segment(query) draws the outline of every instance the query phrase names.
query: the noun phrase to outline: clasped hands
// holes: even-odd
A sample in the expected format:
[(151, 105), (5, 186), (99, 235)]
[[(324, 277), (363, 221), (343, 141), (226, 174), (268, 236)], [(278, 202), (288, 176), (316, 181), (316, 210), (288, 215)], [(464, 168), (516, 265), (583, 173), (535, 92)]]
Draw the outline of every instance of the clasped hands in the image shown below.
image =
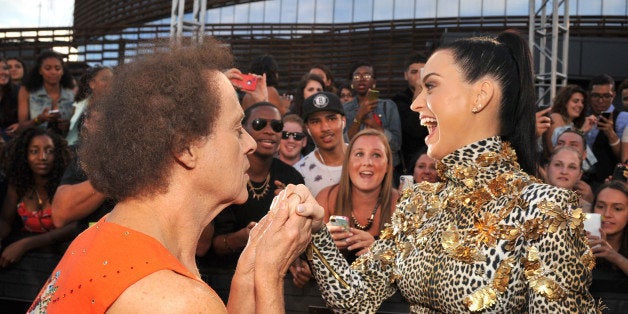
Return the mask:
[(253, 273), (256, 281), (268, 280), (260, 277), (269, 276), (276, 279), (283, 279), (291, 263), (305, 250), (311, 239), (311, 233), (319, 230), (323, 223), (323, 209), (304, 185), (289, 185), (275, 197), (267, 215), (262, 218), (250, 232), (248, 242), (238, 262), (238, 268)]

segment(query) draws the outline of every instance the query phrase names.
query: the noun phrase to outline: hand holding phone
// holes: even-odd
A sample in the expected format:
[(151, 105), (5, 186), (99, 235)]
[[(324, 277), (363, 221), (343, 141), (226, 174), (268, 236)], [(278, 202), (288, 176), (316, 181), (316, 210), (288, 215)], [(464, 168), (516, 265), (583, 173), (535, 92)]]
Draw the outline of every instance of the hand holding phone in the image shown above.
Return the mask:
[(334, 215), (330, 216), (330, 220), (331, 225), (336, 226), (342, 227), (345, 231), (348, 231), (349, 227), (349, 221), (347, 217), (345, 216)]
[(253, 91), (256, 89), (257, 85), (257, 76), (248, 74), (241, 74), (241, 79), (231, 78), (230, 80), (239, 90)]
[(584, 225), (584, 229), (594, 236), (601, 237), (600, 231), (599, 230), (601, 227), (601, 214), (595, 213), (586, 213), (585, 216)]
[(369, 100), (377, 100), (379, 98), (380, 92), (378, 90), (370, 89), (367, 92), (366, 98)]

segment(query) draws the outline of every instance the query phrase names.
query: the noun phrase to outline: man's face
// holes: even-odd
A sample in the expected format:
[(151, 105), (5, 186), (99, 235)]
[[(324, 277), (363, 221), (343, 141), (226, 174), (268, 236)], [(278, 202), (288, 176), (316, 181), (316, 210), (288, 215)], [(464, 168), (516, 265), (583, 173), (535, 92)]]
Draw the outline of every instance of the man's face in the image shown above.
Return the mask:
[(419, 84), (421, 71), (425, 64), (423, 63), (412, 63), (407, 69), (404, 73), (404, 79), (408, 82), (408, 86), (413, 90), (414, 90), (416, 85)]
[(555, 148), (556, 149), (563, 146), (568, 146), (574, 148), (581, 153), (581, 158), (586, 159), (586, 151), (585, 144), (583, 141), (583, 137), (573, 132), (565, 132), (559, 136), (556, 143)]
[(312, 114), (307, 118), (306, 126), (309, 131), (312, 138), (318, 148), (325, 150), (333, 150), (338, 145), (344, 143), (343, 132), (345, 117), (333, 111), (320, 111)]
[(613, 89), (613, 85), (609, 84), (605, 85), (593, 85), (593, 86), (590, 92), (590, 96), (591, 106), (594, 114), (598, 114), (607, 110), (611, 106), (613, 99), (615, 95)]
[(254, 154), (265, 157), (273, 157), (278, 151), (281, 132), (283, 128), (283, 125), (279, 111), (275, 107), (267, 106), (262, 106), (252, 110), (245, 126), (246, 131), (250, 134), (257, 144), (257, 148)]

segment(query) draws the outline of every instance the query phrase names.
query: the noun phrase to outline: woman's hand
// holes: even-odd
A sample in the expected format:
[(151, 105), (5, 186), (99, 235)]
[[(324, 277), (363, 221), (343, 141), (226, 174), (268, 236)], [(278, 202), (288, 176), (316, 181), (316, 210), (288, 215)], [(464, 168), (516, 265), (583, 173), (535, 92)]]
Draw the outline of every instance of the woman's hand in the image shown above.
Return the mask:
[(541, 136), (550, 128), (551, 124), (551, 118), (547, 117), (546, 114), (550, 113), (551, 107), (550, 107), (543, 110), (539, 111), (535, 114), (536, 122), (535, 120), (536, 130), (536, 136), (537, 138)]
[[(306, 186), (302, 184), (296, 185), (288, 184), (284, 190), (289, 199), (289, 205), (291, 209), (296, 207), (296, 214), (300, 216), (312, 219), (311, 224), (312, 232), (318, 232), (323, 225), (324, 210), (322, 206), (320, 206), (314, 197)], [(292, 209), (291, 214), (294, 212)]]
[(593, 126), (597, 124), (597, 119), (594, 115), (590, 115), (586, 117), (582, 127), (581, 130), (584, 134), (585, 134), (590, 131), (593, 127)]
[(312, 274), (308, 263), (300, 258), (298, 258), (291, 264), (289, 269), (293, 277), (293, 282), (295, 286), (299, 288), (303, 288), (308, 281), (309, 281), (312, 276)]
[(357, 250), (359, 251), (355, 255), (359, 256), (367, 252), (372, 244), (373, 244), (375, 240), (373, 236), (369, 232), (361, 230), (354, 228), (350, 228), (349, 230), (353, 235), (346, 239), (348, 245), (347, 249), (351, 251)]
[(9, 266), (14, 263), (18, 262), (22, 257), (29, 249), (28, 243), (28, 238), (24, 238), (26, 239), (21, 239), (8, 245), (2, 252), (0, 259), (0, 268), (4, 268)]
[(606, 241), (606, 234), (600, 228), (601, 237), (595, 236), (587, 232), (587, 236), (588, 242), (594, 256), (599, 258), (603, 258), (613, 264), (617, 265), (622, 258), (623, 258), (619, 252), (615, 251), (611, 245)]
[(348, 239), (354, 234), (350, 232), (351, 231), (345, 229), (344, 227), (333, 225), (331, 223), (327, 223), (327, 228), (331, 234), (332, 240), (333, 238), (334, 242), (339, 249), (346, 249), (349, 245)]

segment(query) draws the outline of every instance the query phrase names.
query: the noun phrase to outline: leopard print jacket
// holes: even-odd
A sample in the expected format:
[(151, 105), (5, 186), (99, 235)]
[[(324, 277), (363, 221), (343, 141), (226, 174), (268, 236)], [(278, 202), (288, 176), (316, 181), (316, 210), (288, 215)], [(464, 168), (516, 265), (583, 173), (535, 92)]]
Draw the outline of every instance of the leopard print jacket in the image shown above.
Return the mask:
[(374, 313), (383, 301), (398, 289), (410, 304), (412, 313), (461, 313), (466, 312), (489, 313), (591, 313), (599, 312), (589, 290), (594, 259), (585, 239), (582, 224), (584, 214), (576, 206), (578, 197), (572, 192), (544, 184), (520, 170), (513, 150), (498, 137), (492, 137), (466, 146), (445, 157), (438, 165), (439, 176), (444, 180), (439, 183), (419, 183), (404, 191), (391, 222), (384, 230), (368, 252), (349, 266), (337, 249), (326, 227), (313, 235), (309, 253), (314, 275), (328, 305), (337, 313)]

